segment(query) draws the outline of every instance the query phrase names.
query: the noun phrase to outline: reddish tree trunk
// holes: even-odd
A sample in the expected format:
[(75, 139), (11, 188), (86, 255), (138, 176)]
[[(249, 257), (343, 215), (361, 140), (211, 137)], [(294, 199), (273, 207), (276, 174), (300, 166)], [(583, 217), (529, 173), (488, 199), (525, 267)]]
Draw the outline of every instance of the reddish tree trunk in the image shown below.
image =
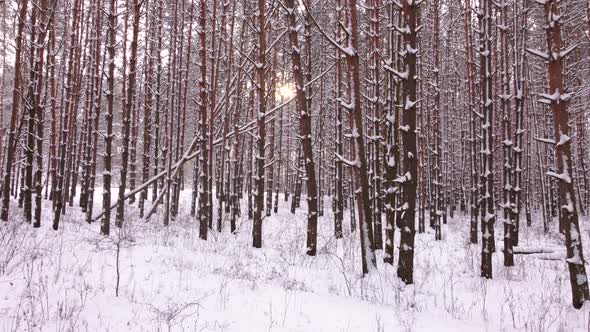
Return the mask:
[(0, 218), (4, 221), (8, 221), (9, 208), (10, 202), (10, 186), (12, 175), (12, 167), (15, 159), (16, 149), (16, 127), (20, 109), (22, 89), (22, 75), (21, 71), (22, 63), (22, 55), (23, 31), (25, 27), (28, 3), (28, 0), (21, 0), (19, 9), (17, 31), (15, 46), (15, 56), (14, 75), (12, 97), (12, 103), (10, 123), (6, 154), (6, 160), (2, 192), (2, 210), (0, 213)]

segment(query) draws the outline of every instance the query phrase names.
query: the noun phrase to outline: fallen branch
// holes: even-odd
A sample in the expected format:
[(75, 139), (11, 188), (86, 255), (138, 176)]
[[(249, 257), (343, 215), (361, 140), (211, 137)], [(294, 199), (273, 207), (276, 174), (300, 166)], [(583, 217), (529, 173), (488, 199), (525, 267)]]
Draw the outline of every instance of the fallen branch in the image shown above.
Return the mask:
[[(198, 141), (198, 137), (194, 137), (189, 148), (183, 157), (178, 161), (172, 165), (170, 171), (175, 173), (172, 177), (175, 177), (184, 164), (186, 162), (193, 159), (200, 154), (200, 150), (193, 153)], [(168, 174), (169, 170), (164, 170), (133, 190), (124, 195), (123, 202), (135, 194), (143, 190), (151, 184), (159, 179), (164, 175)], [(237, 131), (237, 134), (247, 133), (253, 130), (257, 120), (253, 120), (239, 127)], [(266, 116), (275, 112), (293, 101), (296, 97), (293, 97), (278, 105), (266, 113)], [(156, 208), (162, 196), (161, 192), (160, 194), (146, 215), (145, 220), (149, 220), (149, 218)], [(223, 137), (213, 140), (213, 146), (217, 146), (223, 142)], [(103, 215), (105, 211), (104, 210), (91, 220), (98, 221)], [(234, 130), (225, 136), (226, 139), (230, 138), (236, 135), (236, 131)], [(110, 210), (114, 209), (119, 204), (119, 200), (110, 206)]]
[[(124, 195), (123, 201), (127, 200), (131, 196), (136, 194), (143, 190), (168, 173), (168, 170), (164, 170), (151, 178), (147, 181), (133, 190), (128, 193)], [(190, 160), (194, 158), (200, 154), (200, 150), (183, 158), (171, 166), (172, 170), (176, 170), (180, 168), (185, 162)], [(102, 217), (104, 213), (104, 211), (91, 220), (96, 221)], [(111, 205), (109, 209), (112, 210), (118, 205), (118, 201)]]

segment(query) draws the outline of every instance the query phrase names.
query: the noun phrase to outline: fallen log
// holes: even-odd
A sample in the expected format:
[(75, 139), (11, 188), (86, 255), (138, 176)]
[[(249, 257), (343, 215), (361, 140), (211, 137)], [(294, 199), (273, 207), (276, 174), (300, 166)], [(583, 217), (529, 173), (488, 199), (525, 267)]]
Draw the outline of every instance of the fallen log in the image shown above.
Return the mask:
[(534, 247), (526, 248), (516, 247), (513, 249), (513, 253), (516, 254), (530, 255), (531, 254), (543, 254), (554, 253), (563, 250), (560, 248), (540, 247)]
[[(562, 248), (540, 247), (534, 247), (524, 248), (518, 247), (513, 249), (513, 254), (518, 255), (530, 255), (530, 256), (541, 260), (556, 261), (562, 261), (566, 259), (566, 252)], [(503, 248), (501, 252), (504, 252)]]

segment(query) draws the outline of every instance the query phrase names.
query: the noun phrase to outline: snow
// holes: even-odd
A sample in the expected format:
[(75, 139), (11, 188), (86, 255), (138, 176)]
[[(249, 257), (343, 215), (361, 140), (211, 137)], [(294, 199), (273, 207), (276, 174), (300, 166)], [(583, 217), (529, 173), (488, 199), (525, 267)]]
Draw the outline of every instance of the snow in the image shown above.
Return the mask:
[(551, 171), (546, 172), (546, 175), (549, 176), (556, 178), (567, 183), (571, 183), (571, 178), (566, 172), (562, 173), (558, 173)]
[(559, 55), (560, 58), (563, 58), (567, 56), (572, 52), (578, 47), (578, 44), (575, 44), (560, 52)]
[[(408, 43), (405, 44), (407, 53), (413, 54), (417, 54), (418, 53), (418, 49), (416, 48), (414, 48)], [(409, 29), (408, 30), (409, 32)]]
[(540, 142), (546, 143), (549, 144), (553, 144), (553, 145), (557, 143), (552, 139), (548, 138), (546, 138), (534, 137), (534, 139)]
[(404, 109), (405, 111), (409, 110), (415, 106), (417, 102), (418, 101), (412, 101), (408, 95), (406, 98)]
[(555, 91), (554, 94), (550, 95), (545, 93), (540, 93), (539, 96), (541, 96), (543, 98), (551, 101), (554, 102), (558, 101), (560, 98), (560, 93), (559, 91)]
[[(289, 203), (279, 199), (279, 213), (265, 219), (263, 227), (263, 249), (251, 248), (251, 223), (246, 216), (238, 219), (238, 236), (229, 235), (227, 219), (222, 233), (209, 232), (209, 242), (198, 240), (198, 222), (189, 216), (191, 192), (182, 192), (179, 216), (168, 228), (162, 227), (162, 215), (155, 214), (149, 223), (140, 222), (135, 207), (128, 207), (126, 227), (122, 233), (113, 224), (111, 237), (99, 236), (99, 223), (88, 225), (77, 208), (69, 209), (58, 232), (51, 231), (51, 220), (44, 220), (40, 229), (34, 229), (22, 221), (19, 209), (11, 210), (10, 222), (0, 224), (0, 331), (355, 331), (586, 331), (588, 314), (571, 308), (571, 293), (565, 260), (547, 260), (526, 255), (515, 255), (515, 267), (504, 268), (500, 251), (493, 255), (494, 280), (480, 278), (481, 246), (469, 244), (469, 216), (457, 215), (442, 227), (443, 241), (435, 241), (432, 229), (415, 237), (415, 285), (406, 285), (396, 277), (399, 237), (395, 236), (394, 266), (382, 263), (383, 251), (377, 251), (377, 270), (361, 279), (359, 233), (350, 233), (349, 212), (344, 213), (344, 239), (336, 240), (333, 236), (333, 215), (329, 208), (318, 221), (318, 256), (310, 257), (305, 254), (307, 211), (305, 199), (296, 214), (289, 213)], [(565, 250), (556, 228), (548, 235), (542, 234), (541, 215), (533, 215), (533, 227), (521, 226), (520, 246), (514, 248), (555, 248)], [(120, 245), (120, 295), (115, 297), (117, 245)], [(581, 220), (583, 243), (588, 244), (588, 220)], [(50, 202), (45, 202), (44, 215), (50, 219)], [(585, 281), (583, 276), (577, 276), (577, 283)], [(103, 205), (99, 198), (96, 208)], [(501, 238), (495, 246), (501, 248)]]
[(560, 133), (560, 139), (556, 146), (561, 146), (566, 144), (570, 142), (572, 138), (567, 135), (562, 133)]
[[(526, 51), (532, 54), (542, 58), (546, 60), (549, 60), (549, 54), (545, 52), (538, 50), (530, 48), (527, 48)], [(537, 2), (540, 0), (536, 0)]]
[(385, 69), (393, 74), (400, 79), (406, 79), (409, 77), (409, 73), (407, 69), (403, 72), (400, 72), (394, 69), (390, 66), (385, 65), (384, 68)]

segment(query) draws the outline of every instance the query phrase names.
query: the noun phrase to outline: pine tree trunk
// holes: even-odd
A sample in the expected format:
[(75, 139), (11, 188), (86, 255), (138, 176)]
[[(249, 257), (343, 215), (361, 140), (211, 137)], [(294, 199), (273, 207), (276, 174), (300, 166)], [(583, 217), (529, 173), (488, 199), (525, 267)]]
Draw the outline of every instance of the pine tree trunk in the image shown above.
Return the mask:
[(0, 218), (4, 221), (8, 221), (10, 198), (10, 185), (12, 178), (12, 167), (15, 160), (15, 156), (17, 147), (17, 139), (16, 132), (17, 120), (19, 116), (22, 90), (22, 76), (21, 69), (22, 65), (23, 35), (23, 31), (25, 27), (28, 4), (28, 0), (21, 0), (19, 8), (17, 31), (15, 43), (15, 55), (14, 74), (10, 125), (6, 150), (6, 159), (2, 191), (2, 210), (0, 214)]
[(466, 84), (467, 91), (470, 133), (469, 143), (470, 159), (470, 238), (470, 243), (477, 244), (478, 240), (479, 207), (480, 201), (478, 193), (478, 187), (479, 183), (478, 172), (477, 128), (477, 116), (474, 107), (476, 98), (475, 77), (475, 65), (473, 57), (473, 36), (471, 27), (472, 23), (471, 11), (472, 11), (470, 0), (466, 0), (465, 5), (464, 14), (466, 42), (465, 46), (466, 60), (465, 66), (466, 70)]
[[(24, 199), (24, 210), (25, 220), (28, 224), (32, 222), (32, 201), (33, 179), (33, 162), (36, 142), (35, 137), (35, 95), (36, 91), (35, 87), (36, 75), (35, 67), (36, 63), (36, 58), (39, 52), (39, 47), (31, 47), (30, 54), (29, 68), (30, 74), (27, 91), (24, 102), (25, 110), (26, 133), (25, 142), (25, 157), (24, 174), (25, 182), (22, 188)], [(37, 20), (38, 11), (36, 6), (32, 7), (31, 24), (32, 30), (30, 34), (30, 44), (35, 45), (36, 34), (38, 29)]]
[(433, 179), (432, 183), (434, 187), (433, 193), (435, 198), (433, 200), (434, 208), (430, 210), (434, 212), (435, 240), (442, 240), (442, 233), (443, 213), (445, 215), (443, 187), (443, 161), (442, 138), (441, 124), (443, 119), (441, 107), (440, 94), (441, 89), (440, 84), (439, 73), (441, 69), (440, 56), (440, 27), (439, 4), (439, 0), (434, 0), (433, 4), (434, 18), (434, 65), (433, 74), (434, 104), (434, 123), (433, 134), (434, 138), (433, 164), (432, 170), (433, 174)]
[(120, 174), (120, 182), (118, 194), (118, 202), (116, 214), (116, 223), (117, 227), (122, 227), (123, 221), (125, 217), (125, 209), (124, 198), (127, 182), (127, 176), (129, 160), (129, 150), (131, 123), (131, 116), (133, 109), (135, 93), (136, 79), (137, 55), (137, 49), (138, 41), (141, 4), (138, 0), (133, 0), (133, 14), (131, 50), (131, 55), (129, 61), (129, 72), (127, 80), (128, 83), (126, 91), (127, 95), (125, 101), (122, 120), (123, 122), (122, 134), (123, 138), (121, 169)]
[(286, 0), (288, 26), (290, 26), (289, 37), (291, 48), (291, 57), (296, 90), (296, 96), (297, 110), (295, 113), (299, 115), (299, 134), (301, 138), (305, 170), (307, 179), (308, 211), (307, 242), (307, 254), (310, 256), (315, 256), (317, 251), (317, 223), (318, 219), (317, 192), (317, 186), (312, 143), (311, 114), (309, 108), (309, 104), (306, 99), (305, 85), (303, 75), (301, 57), (299, 51), (299, 45), (295, 12), (295, 5), (294, 0)]
[[(90, 224), (92, 221), (92, 217), (94, 206), (94, 195), (96, 178), (97, 162), (98, 138), (99, 123), (100, 119), (102, 95), (102, 76), (101, 74), (104, 70), (104, 66), (103, 62), (105, 57), (101, 58), (101, 48), (102, 40), (97, 32), (94, 50), (93, 85), (91, 108), (94, 113), (92, 119), (92, 136), (91, 151), (89, 151), (89, 162), (87, 166), (88, 185), (86, 209), (86, 222)], [(102, 0), (97, 0), (95, 6), (95, 30), (100, 32), (103, 27), (102, 13)]]
[(481, 179), (481, 191), (482, 245), (481, 276), (488, 279), (492, 279), (492, 255), (494, 251), (494, 230), (495, 216), (494, 193), (494, 174), (492, 150), (493, 148), (493, 104), (492, 59), (492, 10), (493, 2), (490, 0), (484, 0), (480, 20), (481, 23), (480, 32), (481, 39), (480, 44), (481, 66), (480, 64), (481, 76), (481, 100), (482, 110), (481, 137), (482, 143), (481, 156), (482, 156), (480, 173)]
[(357, 0), (350, 0), (349, 4), (350, 12), (350, 23), (351, 37), (349, 41), (350, 52), (347, 55), (347, 64), (351, 79), (350, 82), (352, 90), (351, 96), (352, 114), (352, 136), (354, 148), (356, 154), (355, 167), (356, 176), (360, 185), (359, 208), (359, 220), (360, 218), (359, 232), (361, 248), (362, 268), (363, 274), (367, 274), (369, 270), (376, 268), (376, 259), (374, 251), (374, 246), (372, 218), (372, 212), (370, 208), (370, 199), (367, 156), (365, 146), (365, 138), (363, 132), (363, 117), (361, 105), (361, 88), (359, 54), (359, 29), (357, 9)]
[[(335, 98), (335, 155), (344, 156), (343, 141), (343, 124), (344, 118), (342, 112), (341, 102), (343, 97), (343, 88), (342, 84), (343, 76), (342, 62), (340, 61), (342, 53), (340, 50), (336, 50), (336, 63), (335, 92), (334, 90)], [(335, 165), (335, 195), (334, 230), (335, 236), (338, 240), (343, 237), (343, 233), (342, 229), (344, 210), (344, 190), (343, 185), (344, 179), (344, 174), (343, 161), (336, 157), (334, 161)], [(341, 23), (343, 14), (341, 0), (336, 0), (337, 17), (337, 21)], [(337, 29), (337, 37), (341, 39), (342, 31), (342, 27), (339, 23)]]
[(514, 266), (513, 249), (513, 237), (515, 233), (514, 229), (515, 225), (514, 216), (511, 211), (514, 203), (512, 194), (513, 174), (512, 164), (513, 164), (513, 143), (511, 139), (511, 121), (512, 117), (509, 112), (511, 95), (509, 86), (509, 82), (511, 73), (509, 67), (508, 31), (502, 27), (507, 27), (508, 4), (506, 2), (498, 3), (500, 14), (500, 19), (499, 26), (503, 28), (498, 32), (500, 40), (500, 69), (501, 91), (499, 95), (501, 110), (502, 127), (503, 139), (502, 143), (503, 151), (503, 162), (502, 166), (503, 170), (503, 202), (499, 205), (503, 208), (504, 216), (504, 251), (504, 266)]
[(548, 60), (548, 68), (549, 90), (548, 94), (541, 94), (542, 102), (551, 106), (553, 117), (553, 125), (555, 140), (555, 170), (546, 173), (558, 181), (560, 200), (562, 204), (560, 222), (564, 229), (568, 266), (572, 291), (573, 306), (577, 309), (581, 308), (585, 301), (590, 300), (587, 277), (584, 264), (583, 249), (578, 219), (577, 202), (575, 192), (575, 181), (572, 175), (572, 163), (571, 140), (567, 107), (571, 94), (565, 92), (563, 76), (563, 58), (568, 55), (571, 49), (566, 49), (562, 40), (561, 31), (561, 17), (557, 0), (548, 0), (544, 4), (546, 22), (547, 44), (546, 60)]
[[(144, 74), (145, 73), (144, 91), (145, 95), (144, 100), (144, 111), (143, 118), (144, 122), (143, 133), (143, 145), (142, 168), (142, 182), (147, 182), (150, 176), (151, 161), (150, 154), (152, 147), (152, 120), (153, 92), (152, 81), (154, 78), (154, 62), (156, 47), (153, 42), (156, 29), (154, 16), (151, 12), (155, 7), (148, 6), (146, 22), (146, 40), (150, 41), (145, 45), (146, 53)], [(138, 204), (140, 218), (144, 217), (145, 202), (148, 198), (148, 187), (146, 186), (140, 193)]]
[(208, 101), (207, 76), (206, 30), (207, 4), (207, 0), (201, 0), (200, 5), (200, 10), (199, 21), (200, 29), (199, 33), (200, 39), (200, 45), (199, 54), (201, 62), (200, 65), (200, 72), (201, 76), (199, 82), (200, 95), (199, 100), (200, 126), (200, 131), (199, 129), (201, 150), (199, 171), (200, 170), (201, 185), (199, 191), (199, 208), (198, 212), (199, 226), (199, 237), (204, 240), (207, 240), (207, 236), (210, 216), (208, 214), (209, 210), (208, 207), (209, 187), (209, 156), (207, 135), (208, 131), (207, 106)]
[(72, 105), (76, 105), (75, 98), (76, 70), (78, 59), (76, 59), (76, 49), (79, 48), (78, 43), (78, 37), (80, 9), (80, 1), (76, 0), (74, 3), (71, 28), (72, 30), (70, 41), (68, 58), (66, 67), (67, 71), (65, 79), (64, 105), (62, 111), (61, 133), (59, 138), (60, 144), (58, 160), (57, 177), (57, 183), (55, 193), (55, 203), (53, 227), (54, 231), (58, 229), (61, 215), (64, 211), (64, 201), (66, 200), (68, 175), (68, 158), (68, 152), (72, 153), (69, 145), (73, 127), (74, 117), (72, 113)]
[(372, 72), (371, 75), (371, 98), (373, 137), (372, 136), (373, 162), (372, 180), (374, 187), (373, 219), (374, 243), (374, 249), (383, 249), (382, 209), (382, 198), (381, 159), (383, 154), (382, 150), (381, 131), (382, 106), (381, 93), (381, 65), (382, 61), (381, 56), (381, 41), (380, 20), (381, 14), (380, 10), (382, 6), (381, 0), (373, 0), (370, 3), (371, 31), (370, 68)]
[(262, 214), (264, 207), (264, 197), (265, 171), (264, 167), (265, 161), (266, 133), (266, 77), (265, 73), (266, 65), (266, 37), (265, 0), (257, 0), (257, 28), (258, 28), (256, 77), (257, 107), (256, 106), (257, 132), (256, 143), (257, 147), (255, 157), (255, 189), (254, 196), (255, 204), (253, 220), (253, 246), (256, 248), (262, 248)]
[(105, 115), (106, 125), (104, 161), (103, 184), (103, 217), (101, 223), (101, 234), (106, 235), (110, 235), (110, 218), (111, 214), (110, 205), (111, 201), (112, 157), (113, 125), (114, 99), (114, 84), (116, 43), (117, 11), (117, 0), (110, 0), (110, 5), (108, 15), (108, 42), (107, 46), (108, 58), (107, 91), (106, 95), (107, 101), (107, 114)]
[[(392, 71), (392, 67), (398, 60), (398, 54), (397, 49), (399, 45), (399, 39), (393, 30), (389, 31), (388, 48), (389, 57), (387, 61), (388, 79), (388, 96), (387, 105), (388, 109), (386, 117), (386, 146), (385, 165), (384, 169), (385, 173), (385, 182), (386, 192), (385, 196), (386, 224), (385, 230), (386, 236), (384, 256), (384, 262), (393, 265), (394, 259), (394, 241), (397, 200), (396, 198), (398, 190), (395, 180), (398, 176), (397, 169), (399, 165), (399, 147), (398, 142), (399, 114), (396, 103), (398, 90), (401, 90), (396, 78)], [(394, 4), (390, 4), (388, 7), (390, 25), (396, 24), (399, 18), (395, 14)]]
[[(44, 84), (44, 48), (45, 39), (47, 34), (47, 28), (49, 24), (54, 24), (47, 17), (47, 11), (48, 5), (47, 0), (41, 0), (39, 11), (40, 11), (40, 28), (38, 38), (36, 44), (39, 47), (36, 60), (35, 69), (37, 75), (36, 79), (34, 109), (35, 107), (36, 139), (36, 168), (34, 181), (35, 189), (35, 203), (34, 222), (33, 226), (37, 228), (41, 226), (42, 193), (43, 153), (44, 107), (41, 96)], [(47, 101), (47, 89), (45, 89), (45, 98), (42, 99)], [(55, 8), (55, 2), (52, 8)]]
[(416, 141), (416, 118), (417, 86), (416, 61), (418, 49), (417, 40), (417, 22), (420, 4), (410, 0), (404, 0), (403, 7), (400, 13), (403, 17), (406, 28), (403, 34), (403, 38), (406, 51), (403, 63), (405, 75), (401, 75), (404, 82), (402, 103), (403, 107), (402, 118), (402, 123), (400, 127), (404, 155), (403, 162), (404, 174), (396, 180), (402, 185), (401, 222), (399, 259), (397, 273), (398, 277), (406, 284), (413, 284), (414, 239), (415, 235), (415, 216), (417, 180), (417, 163), (418, 159)]

